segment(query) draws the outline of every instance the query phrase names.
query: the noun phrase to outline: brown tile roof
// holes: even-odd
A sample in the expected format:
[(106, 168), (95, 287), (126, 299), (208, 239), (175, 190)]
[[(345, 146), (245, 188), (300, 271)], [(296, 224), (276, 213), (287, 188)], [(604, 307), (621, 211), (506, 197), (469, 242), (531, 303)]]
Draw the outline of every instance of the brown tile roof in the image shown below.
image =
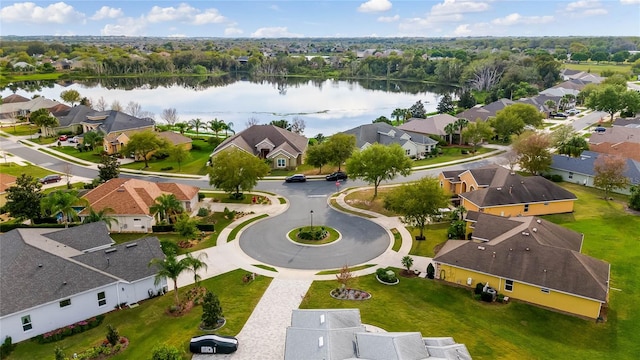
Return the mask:
[[(513, 224), (500, 223), (504, 232), (496, 232), (496, 236), (485, 243), (479, 244), (475, 242), (462, 240), (449, 240), (433, 259), (437, 262), (492, 275), (512, 280), (605, 302), (607, 298), (610, 265), (603, 261), (579, 253), (578, 239), (582, 240), (582, 235), (535, 217), (518, 217), (509, 219)], [(496, 225), (494, 216), (480, 216), (475, 228)]]
[(489, 207), (503, 205), (524, 204), (577, 199), (575, 195), (569, 191), (540, 176), (524, 177), (518, 174), (511, 174), (506, 177), (504, 182), (499, 185), (492, 183), (490, 187), (467, 192), (460, 194), (460, 197), (464, 198), (480, 207)]
[[(95, 211), (99, 211), (107, 207), (113, 209), (113, 215), (151, 215), (149, 207), (153, 205), (156, 198), (163, 194), (172, 193), (180, 200), (185, 200), (184, 196), (197, 193), (199, 188), (181, 184), (162, 184), (136, 179), (116, 178), (110, 180), (87, 193), (83, 196)], [(83, 210), (82, 214), (84, 214), (89, 210)], [(175, 189), (177, 193), (173, 193)]]
[(615, 155), (640, 161), (640, 143), (624, 142), (612, 144), (614, 143), (604, 142), (597, 144), (590, 144), (589, 149), (592, 151), (611, 155)]
[(26, 102), (30, 100), (30, 99), (27, 98), (17, 94), (12, 94), (2, 99), (2, 103), (6, 104), (9, 103), (13, 103)]
[(2, 193), (6, 191), (6, 189), (14, 185), (17, 178), (14, 176), (7, 174), (0, 174), (0, 193)]
[(448, 124), (453, 123), (459, 119), (448, 114), (440, 114), (428, 117), (425, 119), (413, 119), (397, 127), (402, 130), (422, 134), (430, 134), (442, 136), (447, 135), (444, 129)]
[(177, 183), (157, 183), (158, 186), (162, 191), (174, 194), (178, 200), (184, 201), (191, 200), (198, 193), (199, 189), (198, 187), (191, 186), (183, 184)]

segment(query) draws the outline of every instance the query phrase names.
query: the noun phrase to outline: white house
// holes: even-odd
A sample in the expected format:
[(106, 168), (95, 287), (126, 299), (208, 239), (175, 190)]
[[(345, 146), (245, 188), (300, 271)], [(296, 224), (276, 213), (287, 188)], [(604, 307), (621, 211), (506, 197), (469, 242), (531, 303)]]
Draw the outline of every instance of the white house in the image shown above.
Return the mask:
[(379, 143), (383, 145), (388, 145), (396, 143), (400, 145), (404, 150), (406, 155), (412, 158), (422, 158), (436, 147), (438, 142), (425, 135), (414, 133), (412, 134), (401, 129), (382, 122), (363, 125), (344, 131), (344, 134), (354, 135), (356, 138), (356, 147), (360, 149), (364, 149), (375, 143)]
[(65, 229), (14, 229), (0, 236), (0, 269), (2, 274), (0, 284), (0, 340), (10, 336), (14, 343), (111, 311), (120, 304), (134, 304), (166, 290), (166, 279), (155, 286), (157, 268), (147, 266), (152, 258), (164, 258), (159, 241), (155, 236), (113, 246), (106, 226), (102, 221)]

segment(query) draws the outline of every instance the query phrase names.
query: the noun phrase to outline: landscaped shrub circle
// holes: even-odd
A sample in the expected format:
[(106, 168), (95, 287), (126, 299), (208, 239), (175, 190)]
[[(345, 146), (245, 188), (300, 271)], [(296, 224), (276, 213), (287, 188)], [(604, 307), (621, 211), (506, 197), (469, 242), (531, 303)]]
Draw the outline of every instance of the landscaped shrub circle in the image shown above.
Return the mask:
[(310, 226), (295, 228), (287, 233), (287, 239), (301, 245), (314, 246), (327, 245), (340, 240), (342, 236), (337, 230), (327, 226), (314, 226), (312, 230)]

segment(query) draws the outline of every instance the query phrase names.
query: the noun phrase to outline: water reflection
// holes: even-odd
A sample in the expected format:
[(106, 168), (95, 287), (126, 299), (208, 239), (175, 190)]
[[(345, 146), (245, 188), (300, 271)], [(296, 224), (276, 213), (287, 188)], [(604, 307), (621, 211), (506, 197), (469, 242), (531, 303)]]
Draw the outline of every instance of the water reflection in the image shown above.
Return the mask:
[(320, 133), (328, 135), (370, 122), (382, 115), (391, 118), (391, 112), (397, 108), (407, 108), (420, 99), (428, 112), (434, 111), (440, 95), (454, 90), (449, 87), (413, 82), (378, 80), (330, 80), (302, 78), (276, 78), (254, 79), (230, 76), (210, 77), (200, 76), (167, 77), (88, 79), (74, 82), (64, 81), (37, 81), (11, 84), (0, 90), (3, 97), (15, 93), (29, 98), (36, 94), (60, 101), (60, 93), (65, 90), (74, 89), (95, 103), (101, 98), (108, 104), (118, 101), (124, 108), (131, 101), (139, 103), (144, 111), (155, 114), (158, 122), (163, 109), (175, 107), (182, 122), (197, 118), (207, 121), (217, 118), (234, 123), (235, 131), (241, 131), (248, 119), (255, 118), (260, 123), (267, 123), (273, 120), (286, 119), (291, 122), (293, 117), (301, 117), (307, 124), (305, 135), (310, 136)]

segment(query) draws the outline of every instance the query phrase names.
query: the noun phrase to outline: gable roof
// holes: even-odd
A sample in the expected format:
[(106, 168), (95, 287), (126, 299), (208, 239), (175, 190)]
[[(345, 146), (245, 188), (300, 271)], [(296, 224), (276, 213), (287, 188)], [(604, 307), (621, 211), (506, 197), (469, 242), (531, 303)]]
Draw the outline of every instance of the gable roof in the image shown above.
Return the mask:
[(261, 154), (255, 146), (266, 140), (276, 147), (296, 156), (303, 154), (306, 150), (308, 143), (308, 139), (304, 136), (273, 125), (254, 125), (228, 138), (215, 148), (211, 156), (214, 156), (221, 151), (231, 146), (234, 146), (256, 156)]
[[(594, 165), (599, 156), (607, 154), (591, 151), (583, 151), (579, 157), (571, 157), (564, 155), (553, 155), (553, 159), (549, 168), (554, 169), (567, 171), (590, 176), (595, 176), (595, 172)], [(624, 174), (631, 182), (631, 184), (640, 184), (640, 162), (632, 159), (626, 158), (627, 168)]]
[(625, 142), (634, 143), (640, 143), (640, 128), (636, 128), (615, 126), (615, 127), (606, 128), (605, 132), (597, 132), (593, 134), (588, 139), (589, 144), (596, 144), (607, 143), (616, 144)]
[(448, 114), (439, 114), (437, 115), (431, 116), (424, 119), (415, 118), (409, 119), (409, 121), (397, 127), (399, 129), (410, 132), (421, 134), (430, 134), (442, 136), (446, 136), (445, 128), (448, 124), (453, 123), (459, 119)]
[(32, 99), (25, 102), (20, 102), (6, 103), (0, 104), (0, 113), (5, 113), (20, 112), (21, 110), (25, 110), (31, 112), (44, 108), (49, 109), (55, 106), (61, 104), (55, 100), (48, 99), (42, 96)]
[(640, 116), (632, 118), (616, 118), (612, 125), (615, 126), (620, 126), (634, 128), (640, 128)]
[(379, 122), (377, 123), (365, 124), (342, 132), (342, 133), (356, 136), (356, 147), (361, 148), (367, 144), (379, 143), (385, 145), (396, 143), (402, 145), (409, 141), (419, 144), (431, 145), (438, 142), (427, 137), (420, 135), (414, 139), (411, 134), (401, 129), (383, 122)]
[[(155, 199), (161, 195), (171, 193), (175, 195), (178, 200), (184, 201), (192, 199), (195, 194), (199, 191), (199, 188), (187, 185), (174, 183), (158, 183), (136, 179), (118, 178), (114, 178), (90, 191), (83, 196), (95, 211), (99, 211), (106, 208), (112, 208), (112, 215), (151, 215), (149, 208), (155, 203)], [(79, 215), (85, 215), (89, 212), (87, 207)]]
[(493, 182), (490, 187), (480, 189), (460, 194), (459, 196), (481, 207), (488, 207), (504, 205), (521, 204), (567, 200), (576, 200), (577, 198), (574, 194), (567, 190), (540, 176), (524, 177), (518, 174), (513, 173), (508, 175), (503, 182), (499, 185)]
[(178, 133), (171, 131), (164, 131), (160, 132), (156, 133), (157, 136), (166, 140), (172, 144), (175, 145), (186, 144), (191, 143), (194, 141), (192, 139), (179, 133)]
[(480, 187), (499, 186), (504, 184), (510, 172), (509, 170), (501, 166), (495, 164), (491, 164), (485, 166), (467, 170), (460, 172), (459, 176), (465, 173), (470, 173), (476, 182)]
[(483, 121), (487, 121), (491, 117), (495, 117), (498, 111), (503, 109), (508, 106), (514, 104), (514, 102), (505, 98), (503, 98), (488, 104), (482, 106), (478, 106), (464, 111), (456, 115), (457, 118), (463, 118), (468, 120), (474, 122), (479, 118)]
[[(59, 243), (77, 250), (84, 251), (92, 249), (111, 245), (115, 242), (110, 238), (107, 226), (104, 222), (95, 222), (79, 226), (62, 229), (58, 229), (42, 234), (47, 238), (57, 241)], [(91, 236), (86, 236), (86, 234), (91, 234)]]
[[(152, 258), (163, 258), (158, 238), (147, 238), (139, 249), (127, 248), (127, 243), (117, 245), (117, 251), (108, 254), (114, 259), (110, 270), (104, 271), (98, 267), (93, 267), (92, 261), (79, 261), (81, 260), (97, 258), (104, 250), (84, 254), (80, 249), (73, 249), (69, 244), (82, 244), (94, 237), (103, 239), (109, 235), (103, 222), (101, 227), (93, 223), (77, 226), (73, 232), (67, 232), (62, 237), (59, 231), (50, 231), (53, 229), (14, 229), (0, 236), (0, 273), (0, 293), (2, 297), (0, 304), (0, 317), (51, 302), (65, 299), (79, 293), (121, 281), (131, 282), (155, 275), (155, 269), (144, 269)], [(77, 239), (68, 239), (70, 235), (74, 235)], [(120, 251), (121, 247), (132, 252)]]
[[(481, 245), (472, 241), (460, 240), (449, 240), (433, 259), (437, 262), (463, 268), (554, 290), (584, 297), (606, 303), (610, 265), (603, 261), (579, 253), (578, 240), (582, 235), (536, 217), (512, 217), (507, 220), (515, 222), (509, 225), (503, 221), (499, 223), (504, 231), (496, 235)], [(489, 227), (496, 223), (496, 216), (481, 214), (476, 222), (475, 227)]]
[(16, 94), (12, 94), (10, 95), (2, 98), (2, 103), (5, 104), (13, 103), (26, 102), (30, 100), (30, 99), (20, 95)]

